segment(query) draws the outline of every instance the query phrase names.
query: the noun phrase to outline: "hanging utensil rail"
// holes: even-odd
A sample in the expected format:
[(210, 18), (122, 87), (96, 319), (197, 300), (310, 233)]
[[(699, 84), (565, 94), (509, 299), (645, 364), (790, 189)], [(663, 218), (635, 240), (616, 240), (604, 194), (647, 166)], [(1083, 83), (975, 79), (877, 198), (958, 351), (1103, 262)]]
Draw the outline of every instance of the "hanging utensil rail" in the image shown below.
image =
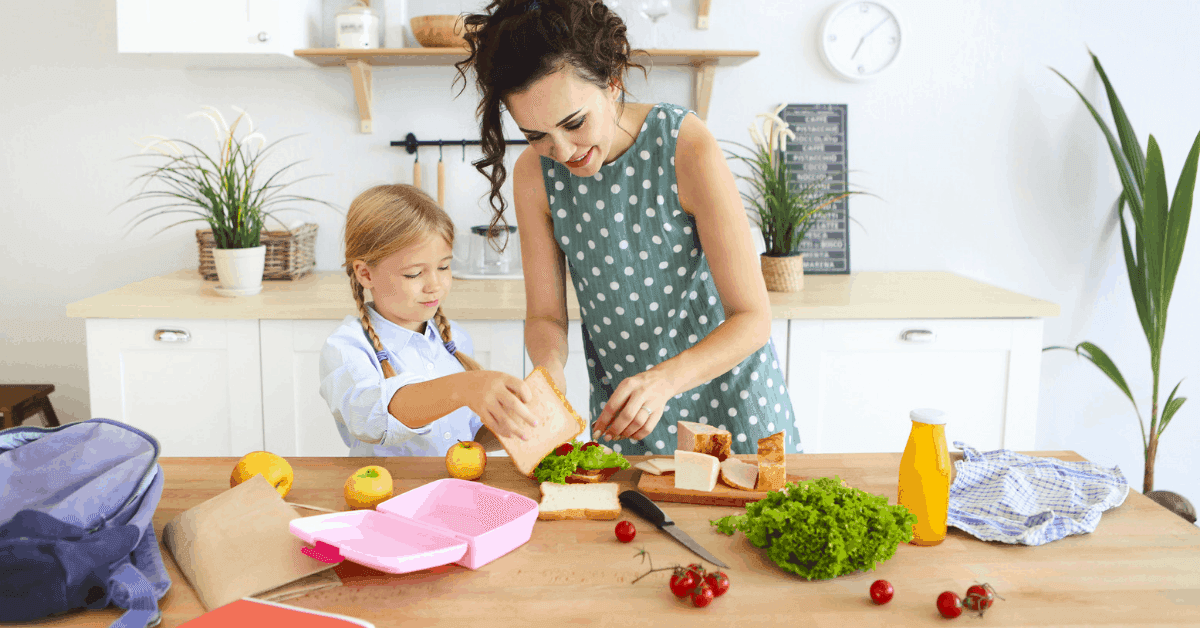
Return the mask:
[[(465, 149), (467, 145), (476, 146), (481, 144), (481, 140), (425, 140), (419, 141), (413, 133), (408, 133), (404, 141), (391, 141), (389, 146), (396, 147), (403, 146), (408, 154), (413, 154), (417, 152), (419, 146), (436, 146), (440, 147), (460, 145), (463, 148), (465, 160)], [(505, 144), (514, 145), (528, 145), (528, 140), (506, 140)]]

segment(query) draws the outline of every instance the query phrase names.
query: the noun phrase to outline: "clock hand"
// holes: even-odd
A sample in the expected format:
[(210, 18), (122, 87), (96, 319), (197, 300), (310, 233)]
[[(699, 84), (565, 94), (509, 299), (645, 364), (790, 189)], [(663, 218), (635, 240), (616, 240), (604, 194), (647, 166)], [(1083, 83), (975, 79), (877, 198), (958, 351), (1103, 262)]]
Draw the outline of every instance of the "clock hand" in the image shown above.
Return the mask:
[(877, 24), (863, 35), (859, 43), (851, 57), (852, 60), (856, 55), (859, 50), (867, 37), (868, 37), (880, 27), (891, 19), (890, 16)]

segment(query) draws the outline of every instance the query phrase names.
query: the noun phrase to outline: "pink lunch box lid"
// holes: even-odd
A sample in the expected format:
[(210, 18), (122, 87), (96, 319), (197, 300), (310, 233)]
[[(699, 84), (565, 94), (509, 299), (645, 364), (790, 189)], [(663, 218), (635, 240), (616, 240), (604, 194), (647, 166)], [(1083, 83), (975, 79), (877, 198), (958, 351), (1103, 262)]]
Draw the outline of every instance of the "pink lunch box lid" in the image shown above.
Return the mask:
[(326, 562), (339, 562), (342, 558), (390, 573), (407, 573), (454, 562), (475, 570), (529, 541), (538, 511), (537, 502), (525, 496), (476, 482), (447, 478), (428, 483), (378, 504), (375, 510), (364, 510), (297, 518), (289, 523), (290, 532), (316, 547), (303, 549), (304, 553)]

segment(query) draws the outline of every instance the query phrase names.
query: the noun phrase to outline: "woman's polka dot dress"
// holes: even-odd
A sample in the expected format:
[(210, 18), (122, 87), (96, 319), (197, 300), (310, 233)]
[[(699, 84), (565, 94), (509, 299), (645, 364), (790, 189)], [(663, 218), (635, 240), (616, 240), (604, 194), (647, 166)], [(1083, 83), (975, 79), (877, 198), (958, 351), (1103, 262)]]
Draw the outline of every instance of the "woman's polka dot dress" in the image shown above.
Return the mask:
[[(615, 161), (602, 166), (594, 177), (574, 177), (561, 163), (541, 158), (556, 240), (565, 255), (581, 309), (583, 337), (591, 385), (590, 416), (598, 417), (612, 392), (625, 377), (644, 371), (696, 344), (724, 320), (723, 308), (692, 216), (682, 210), (678, 199), (674, 163), (676, 140), (686, 109), (662, 102), (651, 109), (633, 145)], [(713, 380), (672, 398), (652, 434), (641, 441), (623, 440), (612, 443), (613, 449), (627, 455), (672, 454), (676, 447), (676, 422), (682, 420), (714, 425), (732, 432), (734, 453), (756, 453), (758, 439), (783, 430), (788, 453), (803, 452), (792, 407), (777, 357), (770, 341), (738, 365)]]

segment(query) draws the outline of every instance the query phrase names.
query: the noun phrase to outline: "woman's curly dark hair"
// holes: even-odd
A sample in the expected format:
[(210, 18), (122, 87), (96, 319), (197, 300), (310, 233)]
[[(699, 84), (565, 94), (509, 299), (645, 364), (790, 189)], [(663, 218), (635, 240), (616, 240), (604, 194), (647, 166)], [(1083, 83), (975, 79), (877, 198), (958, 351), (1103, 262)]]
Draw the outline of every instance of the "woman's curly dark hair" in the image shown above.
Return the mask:
[[(474, 69), (476, 85), (481, 97), (476, 114), (480, 121), (482, 158), (472, 163), (491, 183), (489, 201), (494, 211), (490, 232), (502, 232), (497, 225), (508, 225), (503, 216), (506, 205), (500, 191), (508, 175), (503, 162), (506, 147), (503, 134), (501, 113), (502, 97), (525, 90), (534, 82), (569, 65), (581, 79), (604, 89), (615, 82), (623, 86), (625, 73), (631, 68), (646, 69), (630, 60), (632, 52), (623, 21), (600, 0), (494, 0), (479, 14), (469, 14), (464, 17), (465, 33), (469, 57), (455, 65), (465, 91), (468, 68)], [(620, 103), (624, 106), (623, 88)]]

